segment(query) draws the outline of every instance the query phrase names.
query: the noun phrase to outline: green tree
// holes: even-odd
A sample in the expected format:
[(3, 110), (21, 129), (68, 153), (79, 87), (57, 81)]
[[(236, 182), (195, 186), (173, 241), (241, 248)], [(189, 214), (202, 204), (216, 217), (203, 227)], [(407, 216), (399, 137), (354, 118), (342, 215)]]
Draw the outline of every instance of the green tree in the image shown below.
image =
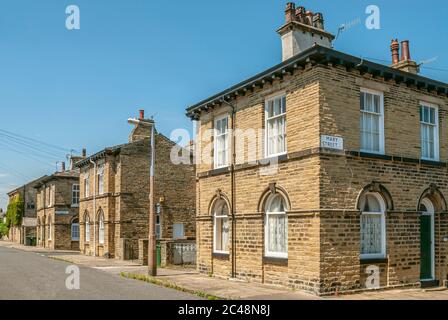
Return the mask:
[(6, 215), (6, 227), (10, 228), (14, 226), (18, 226), (21, 224), (25, 209), (24, 201), (23, 200), (21, 196), (14, 198), (8, 205)]
[(0, 221), (0, 238), (2, 238), (4, 236), (8, 236), (9, 233), (9, 229), (3, 221)]

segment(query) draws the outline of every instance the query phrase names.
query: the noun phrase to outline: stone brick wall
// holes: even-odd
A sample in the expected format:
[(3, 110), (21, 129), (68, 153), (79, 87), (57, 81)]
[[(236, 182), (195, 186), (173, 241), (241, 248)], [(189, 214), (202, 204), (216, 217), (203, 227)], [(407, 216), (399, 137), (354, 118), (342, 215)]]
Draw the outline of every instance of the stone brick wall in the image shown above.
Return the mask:
[[(278, 284), (307, 290), (316, 294), (332, 294), (366, 289), (366, 268), (376, 264), (380, 269), (380, 287), (420, 286), (420, 220), (419, 203), (423, 196), (430, 197), (436, 205), (435, 224), (435, 240), (436, 280), (441, 282), (447, 278), (447, 256), (448, 244), (442, 240), (448, 235), (448, 216), (444, 199), (448, 194), (446, 161), (448, 157), (447, 121), (448, 99), (436, 93), (401, 84), (338, 67), (307, 64), (305, 68), (232, 101), (236, 106), (235, 125), (237, 129), (261, 129), (264, 125), (264, 100), (272, 94), (285, 92), (287, 101), (287, 141), (288, 155), (281, 158), (276, 173), (267, 176), (260, 174), (261, 165), (248, 163), (239, 153), (251, 151), (255, 147), (247, 142), (236, 147), (237, 160), (234, 191), (235, 223), (230, 222), (230, 236), (235, 226), (235, 240), (230, 242), (229, 255), (213, 255), (213, 230), (212, 205), (218, 191), (231, 204), (232, 191), (230, 169), (213, 170), (213, 163), (200, 163), (197, 167), (197, 219), (198, 271), (221, 277), (231, 277), (233, 269), (235, 277), (244, 280)], [(358, 198), (362, 191), (373, 182), (386, 189), (394, 207), (386, 211), (386, 238), (387, 258), (380, 261), (360, 261), (360, 225), (361, 213), (358, 207)], [(288, 260), (264, 259), (264, 216), (261, 201), (263, 194), (274, 184), (284, 191), (290, 203), (288, 215)], [(384, 92), (385, 156), (360, 155), (360, 88), (371, 89)], [(440, 163), (421, 162), (419, 110), (420, 100), (439, 105)], [(202, 113), (199, 124), (199, 134), (213, 128), (215, 118), (230, 112), (229, 106), (223, 105)], [(345, 150), (336, 152), (320, 148), (320, 134), (343, 137)], [(197, 158), (213, 158), (212, 138), (207, 137), (198, 142)], [(257, 159), (263, 159), (264, 154), (258, 143)], [(428, 189), (435, 189), (439, 196), (428, 193)]]
[[(149, 224), (149, 190), (150, 146), (148, 138), (142, 138), (145, 134), (140, 130), (135, 130), (131, 135), (129, 144), (122, 145), (118, 151), (106, 155), (102, 161), (105, 163), (105, 194), (96, 196), (96, 211), (103, 210), (105, 217), (105, 245), (98, 245), (98, 219), (93, 217), (94, 195), (93, 182), (94, 170), (93, 165), (84, 166), (80, 172), (90, 171), (91, 197), (85, 198), (84, 194), (84, 182), (81, 178), (81, 238), (80, 245), (82, 254), (93, 255), (94, 246), (96, 242), (96, 255), (120, 259), (137, 259), (141, 250), (139, 240), (148, 238)], [(195, 237), (195, 225), (194, 220), (195, 208), (194, 165), (176, 165), (171, 163), (170, 154), (174, 143), (159, 133), (156, 137), (156, 176), (155, 181), (156, 203), (160, 202), (163, 218), (162, 238), (172, 238), (172, 223), (184, 223), (186, 237)], [(88, 245), (85, 241), (85, 217), (87, 213), (90, 217), (90, 240)], [(93, 241), (96, 234), (97, 240)]]
[[(79, 207), (72, 204), (72, 189), (74, 184), (79, 184), (79, 177), (61, 177), (54, 174), (47, 182), (37, 189), (36, 201), (38, 210), (37, 215), (37, 246), (47, 248), (51, 250), (79, 250), (79, 241), (72, 240), (71, 226), (75, 219), (79, 219)], [(47, 197), (46, 195), (47, 189), (54, 193), (54, 204), (46, 202)]]

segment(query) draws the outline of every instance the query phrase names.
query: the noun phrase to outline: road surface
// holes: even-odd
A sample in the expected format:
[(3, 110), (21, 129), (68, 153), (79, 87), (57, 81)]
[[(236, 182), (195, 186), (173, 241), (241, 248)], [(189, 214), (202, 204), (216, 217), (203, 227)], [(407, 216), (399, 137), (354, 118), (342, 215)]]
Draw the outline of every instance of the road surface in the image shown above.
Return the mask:
[(161, 287), (135, 280), (125, 279), (117, 275), (86, 267), (79, 267), (80, 274), (79, 278), (80, 290), (67, 290), (66, 280), (70, 275), (65, 272), (70, 263), (54, 260), (35, 252), (27, 252), (9, 248), (0, 247), (0, 300), (104, 300), (185, 300), (198, 299), (194, 296), (174, 290)]

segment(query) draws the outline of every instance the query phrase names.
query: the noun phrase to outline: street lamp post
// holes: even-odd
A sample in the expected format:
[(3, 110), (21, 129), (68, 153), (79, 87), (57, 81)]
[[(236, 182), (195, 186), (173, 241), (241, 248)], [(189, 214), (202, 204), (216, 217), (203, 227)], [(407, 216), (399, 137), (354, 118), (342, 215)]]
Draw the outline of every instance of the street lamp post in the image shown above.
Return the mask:
[(152, 119), (146, 120), (141, 118), (139, 119), (129, 119), (128, 123), (135, 125), (146, 126), (150, 127), (151, 131), (150, 144), (150, 189), (149, 198), (150, 202), (149, 223), (149, 232), (148, 255), (148, 272), (150, 276), (157, 276), (157, 255), (156, 230), (155, 225), (156, 221), (155, 212), (155, 186), (154, 182), (155, 172), (155, 121)]

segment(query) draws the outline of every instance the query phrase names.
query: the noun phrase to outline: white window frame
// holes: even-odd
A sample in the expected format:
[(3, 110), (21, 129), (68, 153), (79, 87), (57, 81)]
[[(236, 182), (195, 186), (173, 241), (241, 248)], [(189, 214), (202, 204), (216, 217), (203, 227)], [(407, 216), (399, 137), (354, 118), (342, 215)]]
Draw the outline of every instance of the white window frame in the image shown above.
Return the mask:
[[(360, 130), (360, 144), (361, 146), (360, 151), (366, 153), (374, 154), (378, 154), (385, 155), (385, 143), (384, 120), (384, 94), (383, 92), (365, 88), (361, 88), (360, 93), (360, 102), (361, 100), (361, 94), (365, 93), (380, 96), (380, 111), (379, 118), (380, 116), (379, 123), (379, 151), (368, 150), (362, 148), (362, 133)], [(360, 120), (362, 113), (378, 115), (377, 113), (373, 113), (368, 111), (362, 111), (359, 105), (360, 116)]]
[[(264, 136), (265, 140), (264, 142), (265, 154), (265, 158), (269, 158), (281, 156), (287, 154), (287, 117), (286, 119), (287, 111), (287, 99), (286, 93), (282, 92), (283, 93), (278, 93), (270, 96), (266, 98), (265, 103), (265, 132)], [(269, 154), (269, 135), (268, 122), (275, 119), (282, 118), (280, 117), (284, 117), (285, 129), (284, 138), (285, 148), (284, 152)], [(269, 118), (269, 103), (279, 98), (281, 102), (285, 98), (285, 112), (275, 116)]]
[[(270, 208), (272, 201), (276, 195), (271, 194), (266, 202), (265, 209), (266, 207), (265, 213), (264, 230), (265, 234), (264, 238), (265, 246), (265, 251), (264, 255), (268, 258), (277, 258), (288, 259), (289, 248), (288, 237), (288, 231), (289, 227), (288, 223), (288, 219), (286, 211), (282, 212), (268, 212), (268, 208)], [(275, 252), (269, 251), (269, 238), (270, 240), (269, 233), (269, 217), (272, 216), (283, 216), (283, 214), (286, 218), (286, 226), (287, 224), (286, 233), (286, 252)], [(286, 201), (283, 196), (280, 195), (285, 203), (286, 207)]]
[(88, 214), (86, 214), (85, 217), (84, 225), (85, 225), (84, 235), (85, 239), (85, 243), (90, 243), (90, 218)]
[[(224, 114), (226, 115), (219, 116), (215, 118), (214, 123), (214, 128), (213, 133), (214, 131), (214, 169), (218, 169), (228, 167), (230, 164), (230, 152), (231, 154), (230, 145), (230, 131), (229, 122), (230, 118), (228, 114)], [(220, 151), (218, 147), (218, 138), (222, 137), (224, 136), (226, 140), (225, 143), (226, 146), (225, 149), (227, 153), (226, 162), (223, 164), (219, 164), (219, 155)], [(223, 120), (227, 118), (227, 132), (223, 134), (217, 132), (217, 127), (218, 122)]]
[(73, 184), (72, 187), (72, 207), (78, 207), (80, 202), (80, 185), (78, 184)]
[(100, 245), (104, 245), (105, 241), (105, 231), (104, 214), (102, 213), (100, 213), (98, 220), (98, 241)]
[[(75, 223), (73, 221), (71, 224), (71, 240), (74, 241), (79, 241), (80, 239), (80, 232), (79, 221)], [(74, 232), (74, 228), (76, 227), (77, 228), (77, 232)], [(77, 237), (76, 235), (77, 233)]]
[(98, 195), (103, 195), (105, 192), (104, 186), (105, 168), (105, 164), (102, 164), (98, 166), (97, 174), (98, 188)]
[[(363, 260), (374, 259), (382, 259), (386, 258), (386, 252), (387, 248), (386, 239), (387, 241), (386, 232), (386, 207), (385, 202), (381, 195), (376, 192), (369, 192), (364, 195), (365, 199), (364, 201), (367, 201), (367, 195), (371, 195), (375, 197), (379, 203), (381, 207), (381, 212), (366, 212), (362, 211), (361, 215), (370, 215), (381, 216), (381, 253), (375, 254), (365, 254), (361, 253), (359, 258)], [(362, 227), (362, 223), (360, 219), (360, 228)], [(365, 208), (360, 208), (363, 210)], [(362, 232), (362, 229), (359, 230)], [(362, 238), (359, 239), (362, 241)]]
[[(422, 122), (422, 119), (420, 118), (420, 131), (421, 151), (421, 159), (423, 160), (434, 161), (439, 161), (440, 159), (440, 149), (439, 126), (439, 106), (434, 104), (428, 103), (420, 100), (420, 104), (419, 108), (426, 107), (432, 109), (434, 109), (435, 113), (435, 124), (428, 123), (426, 122)], [(423, 125), (432, 126), (436, 127), (434, 128), (434, 158), (424, 157), (423, 156), (423, 148), (422, 131), (422, 127)], [(419, 109), (419, 115), (421, 111)]]
[[(229, 254), (229, 250), (220, 250), (216, 248), (217, 242), (217, 237), (218, 233), (217, 226), (218, 228), (217, 222), (218, 220), (222, 220), (227, 219), (227, 223), (229, 223), (229, 214), (227, 215), (216, 215), (216, 206), (218, 202), (215, 202), (213, 209), (213, 252), (217, 254)], [(228, 247), (229, 241), (229, 237), (225, 246), (222, 247)], [(230, 213), (230, 209), (226, 202), (226, 204), (228, 212)], [(225, 202), (226, 201), (222, 200), (223, 201)]]

